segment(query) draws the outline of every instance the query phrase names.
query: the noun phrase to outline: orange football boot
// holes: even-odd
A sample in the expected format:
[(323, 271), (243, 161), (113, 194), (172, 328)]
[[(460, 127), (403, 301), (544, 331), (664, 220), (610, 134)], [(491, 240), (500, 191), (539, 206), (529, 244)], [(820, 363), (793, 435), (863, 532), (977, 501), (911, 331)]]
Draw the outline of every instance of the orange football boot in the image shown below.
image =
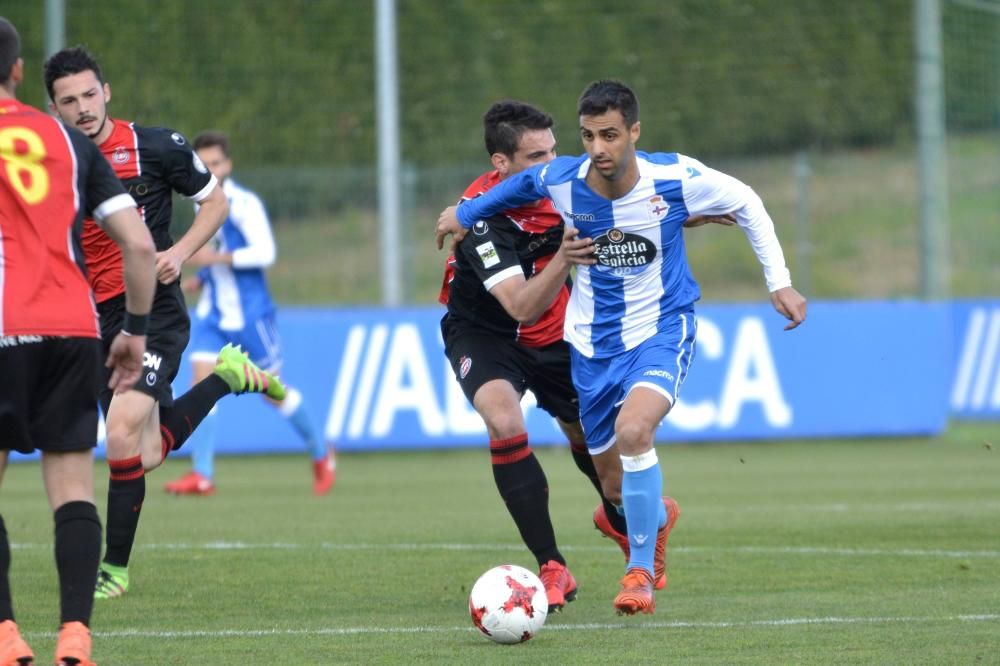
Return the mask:
[(0, 623), (0, 666), (29, 666), (34, 664), (34, 656), (30, 648), (20, 634), (17, 624), (12, 620), (6, 620)]
[(576, 599), (577, 585), (574, 578), (566, 566), (554, 560), (550, 560), (541, 566), (539, 576), (545, 588), (548, 602), (549, 612), (556, 612), (561, 611), (565, 604)]
[(89, 628), (81, 622), (67, 622), (60, 627), (55, 654), (56, 666), (97, 666), (91, 659), (91, 638)]
[(637, 613), (652, 614), (655, 610), (655, 602), (652, 575), (644, 569), (636, 567), (628, 570), (621, 582), (621, 590), (615, 598), (614, 607), (619, 615), (633, 615)]
[[(663, 501), (667, 515), (667, 522), (658, 531), (654, 557), (655, 589), (659, 590), (665, 588), (667, 583), (666, 570), (666, 550), (668, 537), (680, 514), (679, 506), (673, 498), (664, 496)], [(593, 513), (593, 521), (595, 526), (604, 536), (613, 540), (619, 547), (623, 553), (627, 564), (630, 557), (630, 548), (627, 535), (619, 533), (611, 524), (607, 517), (603, 504), (599, 504)]]

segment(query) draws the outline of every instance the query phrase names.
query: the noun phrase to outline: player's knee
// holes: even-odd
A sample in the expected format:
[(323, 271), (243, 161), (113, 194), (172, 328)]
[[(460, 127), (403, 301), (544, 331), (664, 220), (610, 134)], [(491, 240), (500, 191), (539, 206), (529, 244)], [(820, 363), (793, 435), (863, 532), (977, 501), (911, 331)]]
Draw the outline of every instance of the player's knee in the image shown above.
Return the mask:
[(615, 427), (616, 440), (622, 455), (636, 455), (646, 451), (652, 446), (653, 438), (653, 431), (644, 424), (629, 420), (623, 421), (619, 420)]
[(120, 459), (134, 456), (139, 454), (139, 440), (138, 431), (126, 424), (119, 423), (113, 424), (109, 423), (107, 426), (106, 437), (106, 445), (108, 457), (112, 459)]
[(482, 415), (492, 436), (497, 439), (507, 439), (524, 434), (526, 431), (522, 416), (519, 409), (514, 414), (507, 410), (495, 410), (491, 413)]

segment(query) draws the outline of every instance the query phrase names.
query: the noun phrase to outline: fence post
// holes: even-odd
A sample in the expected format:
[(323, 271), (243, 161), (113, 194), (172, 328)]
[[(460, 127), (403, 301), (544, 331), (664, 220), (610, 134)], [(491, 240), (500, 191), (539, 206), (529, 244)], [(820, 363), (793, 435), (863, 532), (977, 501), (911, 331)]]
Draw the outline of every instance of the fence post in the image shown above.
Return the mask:
[(918, 158), (919, 214), (921, 229), (921, 267), (922, 297), (927, 300), (939, 300), (947, 298), (950, 292), (950, 243), (948, 223), (948, 179), (944, 109), (941, 12), (940, 0), (914, 0), (916, 79), (915, 101), (917, 126)]

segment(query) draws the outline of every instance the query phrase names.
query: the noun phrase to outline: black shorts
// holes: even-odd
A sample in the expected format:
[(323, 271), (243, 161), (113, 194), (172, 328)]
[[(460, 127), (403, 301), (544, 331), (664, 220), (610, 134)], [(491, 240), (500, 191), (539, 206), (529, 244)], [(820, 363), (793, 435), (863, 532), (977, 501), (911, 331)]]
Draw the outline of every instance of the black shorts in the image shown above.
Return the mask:
[(101, 343), (96, 338), (23, 336), (0, 337), (0, 450), (15, 450), (26, 453), (36, 450), (57, 452), (86, 450), (96, 446), (98, 421), (97, 406), (98, 388), (101, 375)]
[(580, 420), (578, 396), (571, 380), (569, 346), (563, 340), (541, 348), (528, 347), (473, 327), (449, 325), (446, 316), (442, 323), (442, 332), (445, 344), (445, 351), (457, 379), (467, 399), (472, 403), (477, 390), (488, 381), (499, 379), (508, 380), (521, 395), (528, 389), (535, 395), (539, 407), (564, 422), (574, 423)]
[[(150, 316), (143, 373), (133, 389), (151, 396), (163, 406), (173, 405), (172, 382), (178, 373), (184, 352), (190, 336), (190, 321), (179, 283), (175, 282), (167, 287), (158, 287)], [(123, 294), (98, 304), (103, 342), (104, 359), (106, 359), (112, 341), (121, 329), (125, 310), (125, 298)], [(107, 386), (111, 370), (106, 368), (100, 396), (100, 404), (106, 415), (113, 393)]]

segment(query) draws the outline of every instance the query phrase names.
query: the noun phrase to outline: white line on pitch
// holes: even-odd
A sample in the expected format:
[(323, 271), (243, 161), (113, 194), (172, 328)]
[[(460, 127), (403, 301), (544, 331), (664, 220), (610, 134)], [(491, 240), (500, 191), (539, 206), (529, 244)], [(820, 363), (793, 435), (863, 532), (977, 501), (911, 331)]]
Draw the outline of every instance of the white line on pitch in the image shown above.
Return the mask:
[(980, 500), (946, 500), (939, 502), (855, 503), (840, 502), (812, 504), (797, 504), (792, 507), (781, 504), (749, 504), (736, 507), (723, 505), (703, 504), (691, 509), (691, 513), (724, 513), (728, 514), (761, 513), (772, 513), (779, 510), (791, 513), (816, 512), (844, 513), (848, 512), (869, 514), (873, 513), (920, 512), (953, 513), (969, 510), (979, 511), (1000, 510), (1000, 501)]
[[(717, 629), (751, 627), (785, 627), (807, 625), (836, 625), (959, 622), (989, 622), (1000, 621), (1000, 614), (962, 614), (949, 616), (847, 617), (783, 618), (767, 620), (729, 621), (692, 621), (549, 624), (544, 631), (585, 631), (619, 629), (649, 630), (670, 629)], [(93, 632), (94, 637), (115, 639), (128, 638), (182, 639), (201, 638), (251, 638), (275, 636), (330, 636), (376, 634), (454, 633), (476, 631), (472, 626), (459, 626), (443, 627), (422, 626), (418, 627), (337, 627), (310, 629), (300, 629), (198, 630), (160, 631), (137, 629)], [(46, 637), (55, 636), (53, 632), (26, 632), (29, 637)]]
[[(521, 544), (431, 543), (396, 543), (386, 544), (364, 543), (329, 543), (307, 544), (279, 542), (259, 543), (236, 541), (214, 541), (201, 543), (176, 543), (142, 544), (135, 546), (139, 550), (200, 550), (204, 551), (253, 550), (302, 550), (319, 549), (335, 551), (491, 551), (514, 552), (524, 550)], [(671, 554), (698, 553), (778, 554), (795, 555), (865, 556), (971, 558), (1000, 559), (1000, 551), (986, 550), (903, 549), (811, 547), (807, 546), (747, 546), (721, 547), (677, 546), (670, 549)], [(614, 546), (596, 546), (566, 545), (559, 548), (568, 552), (593, 552), (618, 551)], [(11, 549), (50, 549), (52, 544), (13, 543)]]

